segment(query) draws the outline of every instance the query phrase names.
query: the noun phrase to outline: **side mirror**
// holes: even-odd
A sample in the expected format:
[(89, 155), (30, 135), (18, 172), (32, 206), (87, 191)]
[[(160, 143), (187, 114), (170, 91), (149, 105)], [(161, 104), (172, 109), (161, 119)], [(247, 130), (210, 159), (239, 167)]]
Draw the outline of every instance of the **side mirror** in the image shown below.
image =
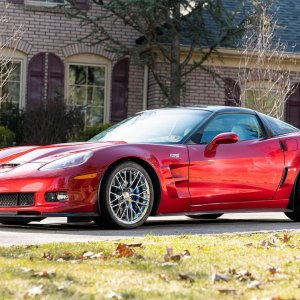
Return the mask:
[(226, 132), (224, 133), (218, 134), (218, 135), (214, 137), (214, 138), (207, 146), (205, 150), (205, 152), (215, 152), (218, 145), (223, 144), (229, 144), (236, 143), (238, 140), (238, 136), (236, 133), (230, 132)]

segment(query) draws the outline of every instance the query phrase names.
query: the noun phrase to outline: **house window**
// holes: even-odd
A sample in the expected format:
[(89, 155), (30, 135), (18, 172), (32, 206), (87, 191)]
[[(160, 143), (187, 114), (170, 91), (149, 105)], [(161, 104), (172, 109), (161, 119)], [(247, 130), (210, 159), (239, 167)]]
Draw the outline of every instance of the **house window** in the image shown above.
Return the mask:
[(1, 68), (0, 69), (0, 80), (4, 80), (0, 83), (0, 93), (1, 101), (8, 101), (20, 107), (21, 107), (21, 62), (12, 62), (5, 64), (5, 66)]
[(103, 123), (104, 122), (105, 106), (105, 94), (106, 74), (107, 70), (106, 66), (102, 65), (69, 64), (68, 77), (68, 105), (80, 107), (84, 113), (85, 123), (86, 126), (91, 126)]
[(87, 127), (104, 123), (109, 122), (110, 110), (111, 72), (111, 61), (103, 56), (94, 54), (83, 53), (70, 56), (66, 58), (65, 87), (65, 93), (68, 105), (75, 107), (79, 107), (84, 115), (85, 119), (85, 126)]
[(274, 83), (270, 82), (265, 82), (262, 81), (258, 82), (252, 82), (248, 83), (244, 93), (244, 105), (248, 108), (250, 108), (266, 114), (279, 119), (283, 119), (284, 115), (284, 101), (280, 99), (282, 99), (283, 95)]

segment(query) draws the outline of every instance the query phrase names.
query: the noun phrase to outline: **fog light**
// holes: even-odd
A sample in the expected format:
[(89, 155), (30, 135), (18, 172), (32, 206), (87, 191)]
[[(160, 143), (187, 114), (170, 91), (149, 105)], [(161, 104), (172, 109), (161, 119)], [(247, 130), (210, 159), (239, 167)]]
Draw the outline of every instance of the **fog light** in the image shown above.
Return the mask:
[(68, 193), (66, 192), (58, 192), (54, 193), (46, 193), (45, 198), (46, 202), (63, 202), (68, 200)]

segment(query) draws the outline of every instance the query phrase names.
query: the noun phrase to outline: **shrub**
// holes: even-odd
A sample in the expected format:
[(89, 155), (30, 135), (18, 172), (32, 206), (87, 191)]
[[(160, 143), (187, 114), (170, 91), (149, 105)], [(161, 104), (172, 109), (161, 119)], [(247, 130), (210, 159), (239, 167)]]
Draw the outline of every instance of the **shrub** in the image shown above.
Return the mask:
[(4, 148), (13, 145), (15, 140), (15, 136), (14, 132), (13, 132), (8, 128), (4, 126), (0, 126), (0, 148)]
[(0, 126), (6, 127), (7, 128), (12, 132), (14, 133), (14, 139), (12, 143), (19, 145), (23, 143), (23, 114), (22, 110), (19, 109), (19, 106), (9, 101), (3, 101), (2, 103), (1, 101), (0, 112)]
[(24, 143), (27, 144), (41, 145), (66, 142), (71, 139), (83, 130), (84, 124), (83, 117), (80, 108), (68, 108), (62, 98), (57, 97), (56, 99), (41, 104), (25, 112), (24, 113), (24, 124), (23, 128), (24, 132)]
[(105, 130), (111, 126), (111, 124), (105, 123), (106, 124), (97, 125), (89, 127), (88, 127), (79, 134), (78, 135), (76, 139), (79, 141), (86, 141), (90, 139), (99, 133)]

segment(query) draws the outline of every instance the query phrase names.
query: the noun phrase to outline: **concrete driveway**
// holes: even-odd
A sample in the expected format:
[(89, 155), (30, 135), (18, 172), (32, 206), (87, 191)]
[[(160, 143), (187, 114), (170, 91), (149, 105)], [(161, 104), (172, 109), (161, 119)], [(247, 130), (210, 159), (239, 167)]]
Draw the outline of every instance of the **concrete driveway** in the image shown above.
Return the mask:
[(193, 220), (183, 216), (169, 217), (159, 217), (151, 218), (146, 224), (139, 228), (132, 230), (103, 230), (93, 224), (75, 223), (71, 224), (67, 224), (65, 218), (50, 218), (46, 219), (41, 222), (33, 222), (25, 226), (16, 226), (0, 225), (0, 245), (4, 246), (28, 244), (38, 244), (54, 242), (82, 242), (102, 240), (113, 240), (131, 237), (141, 237), (148, 234), (159, 235), (205, 234), (216, 234), (242, 232), (256, 232), (280, 230), (300, 230), (300, 223), (293, 222), (286, 218), (284, 214), (280, 213), (256, 213), (254, 214), (226, 214), (216, 220)]

